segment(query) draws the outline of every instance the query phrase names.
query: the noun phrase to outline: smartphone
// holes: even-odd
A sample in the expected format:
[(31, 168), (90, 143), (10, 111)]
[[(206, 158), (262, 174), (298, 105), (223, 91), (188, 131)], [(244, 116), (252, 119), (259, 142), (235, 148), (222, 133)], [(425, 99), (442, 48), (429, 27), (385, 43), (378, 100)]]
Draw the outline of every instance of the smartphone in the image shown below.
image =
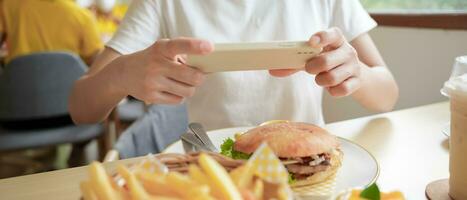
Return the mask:
[(214, 50), (212, 53), (205, 55), (188, 55), (186, 59), (186, 64), (190, 66), (198, 68), (204, 72), (208, 73), (217, 72), (253, 70), (286, 69), (296, 69), (303, 68), (307, 61), (317, 55), (322, 51), (322, 48), (312, 48), (307, 41), (277, 41), (273, 42), (221, 43), (214, 44)]

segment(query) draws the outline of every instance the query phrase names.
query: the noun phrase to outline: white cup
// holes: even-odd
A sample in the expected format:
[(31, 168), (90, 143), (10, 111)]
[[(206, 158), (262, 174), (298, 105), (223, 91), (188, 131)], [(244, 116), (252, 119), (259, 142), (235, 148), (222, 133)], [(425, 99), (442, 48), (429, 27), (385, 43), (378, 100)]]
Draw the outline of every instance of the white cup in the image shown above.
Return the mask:
[(463, 55), (465, 56), (460, 56), (455, 59), (455, 61), (452, 72), (451, 73), (451, 78), (455, 77), (460, 76), (467, 73), (467, 55)]
[(467, 199), (467, 153), (467, 56), (463, 56), (455, 58), (456, 59), (450, 79), (446, 81), (441, 92), (450, 98), (451, 121), (450, 134), (450, 159), (449, 164), (450, 176), (449, 183), (450, 187), (449, 192), (450, 196), (454, 199), (459, 200)]

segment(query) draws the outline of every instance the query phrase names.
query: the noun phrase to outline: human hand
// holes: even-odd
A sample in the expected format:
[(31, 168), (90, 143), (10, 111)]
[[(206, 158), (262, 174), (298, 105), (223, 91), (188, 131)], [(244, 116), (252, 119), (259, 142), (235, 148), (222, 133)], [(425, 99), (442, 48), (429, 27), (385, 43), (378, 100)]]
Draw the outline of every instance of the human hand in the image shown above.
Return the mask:
[[(363, 66), (359, 59), (356, 51), (346, 40), (339, 28), (334, 27), (327, 30), (316, 33), (309, 39), (309, 42), (312, 47), (323, 47), (323, 52), (319, 55), (314, 57), (307, 62), (305, 66), (305, 72), (316, 75), (315, 80), (318, 85), (325, 87), (332, 96), (339, 97), (350, 95), (361, 87), (361, 79), (360, 74)], [(270, 75), (281, 77), (288, 76), (298, 71), (297, 69), (282, 69), (280, 70), (270, 70)]]
[(152, 45), (146, 49), (138, 52), (134, 54), (126, 55), (127, 59), (117, 59), (123, 64), (117, 65), (121, 67), (117, 75), (119, 78), (116, 84), (121, 88), (123, 93), (130, 95), (147, 103), (168, 104), (177, 104), (182, 102), (184, 98), (193, 96), (195, 92), (195, 87), (200, 86), (204, 79), (204, 73), (197, 69), (191, 67), (184, 64), (184, 59), (186, 54), (207, 54), (213, 51), (213, 46), (210, 42), (202, 40), (187, 38), (180, 38), (178, 39), (162, 39), (157, 41)]

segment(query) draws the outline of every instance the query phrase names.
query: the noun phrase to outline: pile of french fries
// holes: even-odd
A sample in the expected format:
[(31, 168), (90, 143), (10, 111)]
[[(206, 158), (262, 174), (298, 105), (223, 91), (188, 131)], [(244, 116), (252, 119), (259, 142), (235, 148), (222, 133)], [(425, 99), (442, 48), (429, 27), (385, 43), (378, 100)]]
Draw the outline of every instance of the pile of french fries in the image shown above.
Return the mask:
[[(121, 165), (117, 167), (117, 172), (116, 176), (110, 176), (101, 164), (97, 162), (92, 163), (89, 167), (89, 180), (81, 182), (80, 187), (84, 200), (144, 200), (148, 199), (161, 200), (183, 199), (204, 200), (225, 199), (229, 200), (282, 199), (287, 199), (284, 185), (272, 183), (269, 183), (261, 178), (255, 176), (255, 166), (247, 163), (233, 170), (229, 173), (214, 159), (206, 154), (200, 154), (198, 161), (198, 165), (193, 164), (189, 166), (188, 174), (182, 174), (178, 172), (171, 172), (165, 173), (159, 170), (147, 170), (151, 167), (148, 163), (131, 168)], [(121, 177), (123, 181), (118, 181), (115, 177)]]

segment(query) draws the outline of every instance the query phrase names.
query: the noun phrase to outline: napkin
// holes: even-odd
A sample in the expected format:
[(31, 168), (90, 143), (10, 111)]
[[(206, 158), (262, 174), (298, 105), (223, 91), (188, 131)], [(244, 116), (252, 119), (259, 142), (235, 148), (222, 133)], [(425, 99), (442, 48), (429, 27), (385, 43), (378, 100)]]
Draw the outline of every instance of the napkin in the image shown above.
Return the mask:
[(159, 173), (164, 174), (168, 173), (169, 170), (167, 166), (165, 165), (158, 159), (152, 154), (148, 154), (146, 157), (146, 159), (144, 159), (139, 163), (138, 168), (138, 169), (143, 170), (147, 172), (154, 173)]

